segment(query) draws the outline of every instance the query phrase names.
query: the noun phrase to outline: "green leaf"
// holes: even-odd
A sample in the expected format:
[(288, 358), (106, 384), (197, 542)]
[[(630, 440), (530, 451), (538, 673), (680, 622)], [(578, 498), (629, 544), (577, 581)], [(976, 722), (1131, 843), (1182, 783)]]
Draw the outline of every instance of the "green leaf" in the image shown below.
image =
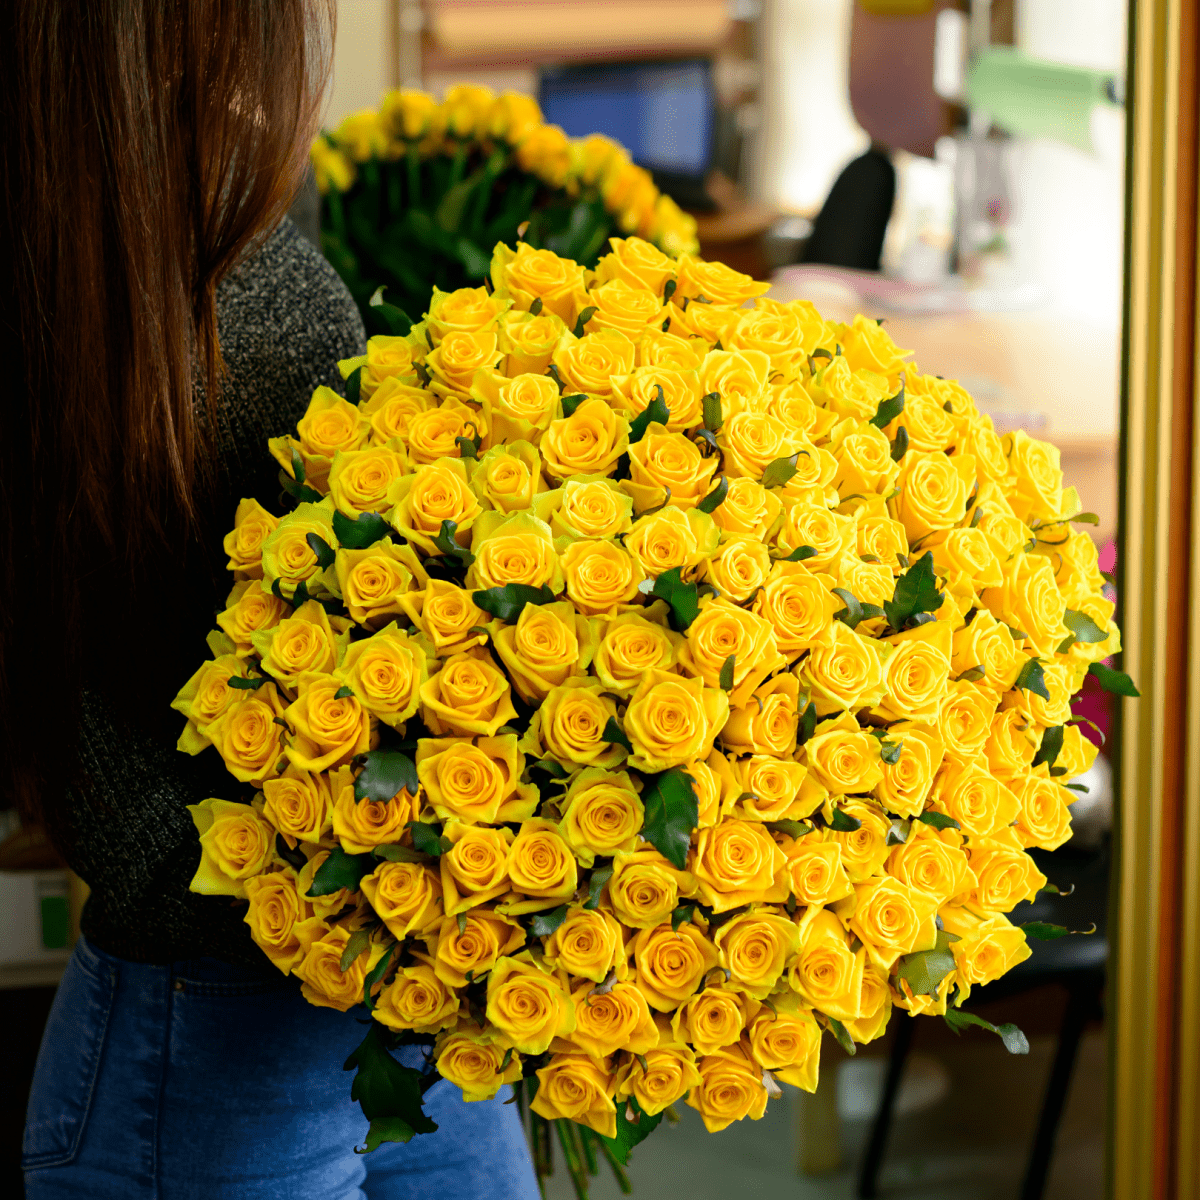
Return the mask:
[(298, 484), (304, 484), (306, 480), (306, 471), (303, 458), (298, 451), (295, 446), (291, 446), (291, 462), (293, 470), (293, 477)]
[(321, 494), (309, 486), (297, 483), (291, 476), (281, 469), (279, 473), (279, 481), (283, 489), (298, 502), (320, 503), (324, 498)]
[(282, 834), (277, 833), (275, 841), (275, 853), (285, 862), (298, 872), (304, 868), (308, 860), (298, 846), (292, 848), (288, 846)]
[(911, 821), (895, 818), (891, 822), (884, 842), (889, 846), (906, 844), (909, 838), (911, 830)]
[(1039, 660), (1030, 658), (1022, 668), (1013, 686), (1033, 693), (1048, 701), (1050, 697), (1045, 681), (1044, 670)]
[(574, 328), (573, 333), (576, 338), (581, 338), (585, 336), (585, 327), (598, 310), (596, 306), (587, 306), (580, 311)]
[[(1066, 936), (1087, 936), (1094, 935), (1098, 930), (1094, 923), (1087, 930), (1071, 930), (1061, 925), (1037, 921), (1025, 922), (1019, 926), (1030, 937), (1044, 941), (1056, 940)], [(1040, 889), (1044, 891), (1049, 889)]]
[(1088, 670), (1104, 689), (1114, 694), (1131, 697), (1139, 697), (1140, 693), (1128, 674), (1110, 668), (1101, 663), (1090, 663)]
[(529, 931), (533, 936), (543, 938), (551, 936), (564, 922), (568, 911), (568, 906), (564, 904), (548, 912), (539, 912), (532, 915), (529, 926)]
[(1062, 749), (1064, 739), (1065, 727), (1061, 725), (1046, 728), (1043, 734), (1040, 747), (1030, 766), (1035, 767), (1043, 763), (1049, 767), (1053, 768)]
[(410, 796), (417, 797), (419, 784), (415, 763), (406, 754), (395, 750), (373, 750), (361, 756), (366, 762), (354, 782), (354, 796), (357, 801), (368, 800), (382, 802), (390, 801), (402, 791), (407, 791)]
[(451, 520), (444, 520), (441, 524), (439, 535), (432, 539), (434, 545), (443, 555), (458, 558), (466, 567), (474, 563), (474, 554), (460, 546), (455, 540), (455, 535), (457, 531), (457, 523)]
[(306, 541), (316, 557), (319, 567), (323, 570), (333, 565), (336, 556), (334, 551), (325, 540), (315, 533), (310, 532), (306, 536)]
[(374, 854), (378, 857), (388, 861), (407, 863), (425, 863), (429, 861), (429, 856), (409, 847), (397, 844), (389, 844), (375, 847)]
[(527, 604), (543, 605), (555, 602), (555, 594), (547, 586), (535, 587), (530, 585), (514, 583), (473, 592), (472, 599), (478, 607), (506, 623), (514, 623)]
[(661, 385), (656, 385), (656, 396), (632, 421), (630, 427), (629, 440), (631, 444), (638, 442), (643, 438), (650, 423), (657, 423), (665, 426), (670, 418), (670, 412), (665, 400), (664, 393)]
[(718, 431), (723, 423), (723, 410), (721, 398), (719, 392), (711, 392), (702, 397), (703, 428), (714, 433)]
[(343, 888), (352, 893), (358, 891), (361, 879), (373, 870), (374, 864), (371, 854), (349, 855), (337, 845), (330, 851), (329, 856), (316, 872), (308, 893), (309, 897), (320, 897), (334, 894)]
[(948, 1007), (944, 1015), (944, 1020), (955, 1034), (960, 1035), (968, 1027), (974, 1025), (995, 1033), (1000, 1037), (1006, 1049), (1011, 1055), (1029, 1054), (1029, 1043), (1022, 1031), (1014, 1024), (1008, 1023), (997, 1026), (970, 1012)]
[(639, 1119), (635, 1122), (631, 1122), (626, 1115), (627, 1110), (633, 1110), (637, 1101), (631, 1097), (629, 1101), (618, 1101), (616, 1105), (617, 1111), (617, 1134), (612, 1139), (600, 1134), (593, 1134), (598, 1141), (603, 1144), (610, 1156), (622, 1166), (628, 1163), (632, 1149), (650, 1135), (662, 1120), (664, 1113), (660, 1112), (652, 1116), (638, 1110), (634, 1113)]
[(725, 691), (732, 691), (734, 684), (734, 678), (736, 667), (736, 654), (731, 654), (725, 659), (720, 670), (719, 679), (719, 687)]
[(645, 810), (644, 825), (641, 835), (678, 869), (683, 870), (686, 864), (692, 830), (697, 826), (698, 807), (694, 783), (690, 775), (678, 768), (674, 768), (659, 775), (647, 777), (647, 786), (642, 798)]
[(359, 1103), (370, 1125), (365, 1151), (370, 1152), (386, 1141), (408, 1142), (415, 1134), (435, 1132), (438, 1127), (422, 1110), (422, 1072), (416, 1069), (405, 1067), (393, 1058), (386, 1048), (384, 1027), (372, 1021), (366, 1037), (346, 1061), (343, 1070), (357, 1070), (351, 1091), (351, 1099)]
[(613, 869), (610, 865), (592, 870), (589, 882), (589, 897), (582, 907), (589, 910), (595, 910), (598, 906), (603, 889), (613, 874)]
[(955, 960), (950, 947), (951, 940), (959, 940), (942, 930), (938, 930), (936, 945), (933, 949), (904, 956), (900, 960), (897, 977), (908, 983), (914, 995), (935, 996), (941, 983), (955, 968)]
[(955, 682), (962, 681), (977, 682), (983, 680), (986, 674), (985, 670), (981, 665), (976, 665), (964, 671), (954, 678)]
[(807, 545), (803, 545), (796, 548), (789, 554), (779, 561), (802, 562), (817, 555), (817, 549)]
[(842, 600), (845, 607), (835, 612), (834, 619), (840, 620), (854, 630), (862, 620), (864, 615), (862, 605), (848, 590), (841, 588), (835, 588), (831, 591)]
[(862, 821), (845, 812), (841, 809), (835, 806), (832, 811), (832, 816), (829, 821), (829, 828), (839, 832), (852, 832), (857, 830), (862, 826)]
[(473, 459), (477, 460), (478, 456), (477, 452), (478, 446), (475, 439), (463, 436), (455, 437), (455, 441), (459, 451), (459, 458), (465, 460)]
[(345, 381), (345, 396), (348, 402), (355, 405), (359, 403), (361, 392), (361, 378), (364, 367), (361, 365), (352, 371)]
[(369, 933), (365, 930), (359, 930), (352, 932), (340, 959), (339, 968), (343, 975), (361, 954), (369, 948)]
[(673, 932), (677, 932), (681, 925), (690, 920), (697, 907), (695, 904), (686, 903), (680, 905), (673, 910), (671, 918), (672, 928)]
[(761, 478), (761, 485), (766, 488), (776, 487), (785, 485), (797, 472), (797, 464), (799, 455), (795, 454), (789, 457), (777, 459), (768, 464)]
[(354, 698), (354, 691), (349, 687), (344, 685), (335, 692), (334, 699)]
[(905, 401), (905, 392), (903, 379), (901, 380), (899, 392), (894, 396), (881, 402), (874, 417), (870, 418), (870, 423), (880, 429), (884, 428), (904, 411)]
[(374, 1004), (371, 994), (371, 989), (381, 981), (389, 965), (393, 955), (398, 950), (397, 946), (393, 945), (382, 955), (377, 963), (364, 977), (363, 1002), (370, 1012), (374, 1010)]
[(534, 299), (530, 306), (529, 311), (532, 316), (539, 316), (543, 309), (543, 299), (539, 296)]
[(560, 397), (560, 402), (562, 406), (565, 418), (573, 416), (579, 405), (585, 401), (588, 397), (586, 393), (576, 393), (578, 394), (564, 395)]
[(930, 810), (917, 815), (916, 820), (928, 825), (939, 831), (946, 829), (961, 829), (959, 822), (945, 814)]
[(898, 632), (903, 630), (911, 618), (920, 613), (934, 613), (943, 605), (943, 595), (937, 589), (932, 552), (926, 552), (918, 561), (897, 579), (892, 600), (885, 602), (883, 608), (890, 627)]
[(402, 309), (383, 301), (383, 293), (386, 289), (384, 285), (380, 285), (372, 295), (368, 303), (386, 323), (392, 336), (406, 336), (410, 333), (414, 323)]
[(457, 254), (465, 272), (470, 279), (478, 279), (487, 277), (491, 262), (491, 256), (483, 250), (467, 237), (461, 236), (457, 243)]
[(353, 521), (339, 511), (335, 511), (332, 522), (334, 533), (341, 547), (349, 549), (365, 549), (382, 539), (389, 533), (389, 527), (381, 515), (373, 512), (361, 514)]
[(889, 765), (895, 765), (899, 760), (903, 747), (903, 741), (890, 742), (886, 740), (880, 740), (880, 756), (882, 761)]
[(435, 858), (440, 857), (443, 852), (440, 833), (433, 825), (419, 821), (413, 821), (408, 824), (407, 828), (411, 831), (414, 847), (417, 851)]
[(890, 456), (894, 462), (899, 462), (907, 452), (909, 447), (909, 437), (906, 426), (902, 425), (898, 427), (896, 438), (892, 441)]
[(772, 832), (778, 832), (794, 838), (800, 838), (812, 832), (815, 827), (809, 822), (790, 819), (785, 819), (765, 823), (767, 829)]
[(232, 676), (226, 680), (227, 686), (237, 690), (255, 690), (271, 681), (266, 677), (242, 677)]
[(827, 1027), (843, 1050), (852, 1057), (857, 1053), (856, 1045), (846, 1029), (843, 1023), (825, 1014)]
[(1109, 634), (1102, 630), (1084, 613), (1067, 608), (1064, 614), (1064, 623), (1071, 632), (1074, 641), (1089, 644), (1101, 643), (1107, 640)]
[(656, 598), (665, 600), (671, 609), (670, 618), (672, 626), (677, 632), (684, 632), (695, 619), (699, 612), (699, 594), (697, 585), (683, 582), (681, 578), (681, 568), (675, 567), (665, 572), (656, 578), (651, 594)]
[(607, 721), (601, 739), (611, 744), (622, 746), (628, 753), (633, 754), (633, 746), (615, 718), (610, 716)]
[(698, 503), (697, 508), (702, 512), (711, 514), (725, 501), (729, 486), (726, 476), (722, 475), (718, 480), (717, 486)]
[(810, 701), (801, 714), (798, 722), (797, 737), (798, 745), (802, 745), (814, 735), (817, 718), (815, 704)]

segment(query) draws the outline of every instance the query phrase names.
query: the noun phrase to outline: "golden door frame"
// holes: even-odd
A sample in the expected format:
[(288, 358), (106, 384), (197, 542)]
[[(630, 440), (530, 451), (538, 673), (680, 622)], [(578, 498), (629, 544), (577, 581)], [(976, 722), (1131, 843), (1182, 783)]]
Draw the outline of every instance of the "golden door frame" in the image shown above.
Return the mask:
[(1131, 0), (1127, 180), (1127, 216), (1121, 448), (1120, 601), (1125, 643), (1124, 666), (1141, 687), (1141, 699), (1122, 701), (1116, 840), (1118, 868), (1112, 896), (1110, 983), (1109, 1195), (1117, 1200), (1194, 1200), (1200, 1196), (1200, 422), (1197, 418), (1197, 125), (1200, 0)]

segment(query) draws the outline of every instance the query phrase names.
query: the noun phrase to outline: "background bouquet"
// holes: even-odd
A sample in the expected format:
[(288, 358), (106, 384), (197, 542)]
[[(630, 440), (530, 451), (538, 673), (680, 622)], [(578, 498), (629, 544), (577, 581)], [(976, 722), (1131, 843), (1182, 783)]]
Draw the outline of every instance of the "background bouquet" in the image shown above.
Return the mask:
[(387, 285), (392, 302), (409, 313), (425, 312), (433, 285), (445, 291), (482, 281), (488, 271), (493, 244), (522, 240), (593, 267), (611, 234), (637, 234), (671, 254), (697, 251), (695, 221), (658, 190), (647, 171), (635, 165), (622, 147), (600, 134), (573, 141), (558, 126), (546, 125), (534, 98), (509, 91), (497, 97), (484, 86), (460, 85), (450, 88), (441, 104), (421, 91), (399, 90), (385, 94), (379, 110), (364, 110), (345, 119), (333, 134), (322, 134), (312, 146), (312, 161), (322, 195), (322, 247), (359, 304), (369, 332), (386, 332), (368, 302), (379, 286)]
[[(236, 581), (209, 641), (213, 654), (179, 694), (186, 752), (216, 747), (242, 794), (193, 807), (203, 854), (194, 889), (245, 898), (253, 938), (315, 1005), (368, 1008), (375, 1020), (351, 1062), (373, 1145), (430, 1128), (419, 1097), (441, 1077), (481, 1100), (511, 1082), (528, 1106), (539, 1170), (547, 1170), (553, 1120), (578, 1188), (599, 1153), (619, 1167), (671, 1105), (686, 1099), (713, 1132), (762, 1112), (778, 1081), (813, 1090), (825, 1031), (849, 1050), (882, 1035), (893, 1010), (942, 1015), (956, 1030), (981, 1021), (958, 1006), (1029, 954), (1026, 935), (1057, 936), (1055, 926), (1015, 927), (1005, 914), (1047, 885), (1026, 849), (1059, 847), (1070, 835), (1071, 788), (1096, 755), (1069, 706), (1087, 673), (1126, 691), (1130, 681), (1100, 664), (1120, 646), (1092, 544), (1053, 447), (1018, 433), (1000, 439), (959, 384), (919, 373), (876, 321), (830, 324), (809, 303), (762, 299), (766, 285), (683, 253), (676, 262), (643, 240), (615, 238), (593, 272), (544, 248), (496, 246), (488, 286), (434, 293), (424, 321), (403, 335), (371, 338), (365, 358), (342, 363), (348, 397), (318, 388), (295, 435), (271, 440), (287, 496), (281, 516), (245, 499), (224, 545)], [(432, 1072), (408, 1071), (388, 1051), (413, 1040), (428, 1045)], [(1002, 1026), (1006, 1046), (1025, 1049), (1020, 1031)]]

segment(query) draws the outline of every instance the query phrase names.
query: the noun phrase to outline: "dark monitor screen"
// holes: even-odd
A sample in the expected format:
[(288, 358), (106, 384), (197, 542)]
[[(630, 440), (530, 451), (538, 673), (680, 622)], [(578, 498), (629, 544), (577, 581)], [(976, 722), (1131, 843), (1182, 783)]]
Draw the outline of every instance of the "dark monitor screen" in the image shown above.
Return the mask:
[(572, 138), (601, 132), (628, 148), (635, 162), (658, 174), (697, 177), (707, 174), (712, 156), (715, 97), (710, 63), (705, 59), (666, 63), (638, 63), (564, 67), (546, 71), (541, 77), (539, 100), (547, 122), (561, 126)]

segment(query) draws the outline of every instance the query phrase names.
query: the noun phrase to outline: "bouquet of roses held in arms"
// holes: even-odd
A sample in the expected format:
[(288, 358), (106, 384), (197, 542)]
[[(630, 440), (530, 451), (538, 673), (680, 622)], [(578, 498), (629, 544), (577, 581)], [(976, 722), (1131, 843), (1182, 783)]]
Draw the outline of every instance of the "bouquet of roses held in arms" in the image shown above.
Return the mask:
[[(352, 1065), (373, 1144), (429, 1129), (419, 1095), (441, 1077), (481, 1100), (510, 1082), (528, 1109), (539, 1167), (547, 1170), (553, 1121), (578, 1187), (599, 1154), (619, 1166), (673, 1104), (687, 1100), (713, 1132), (762, 1112), (778, 1081), (813, 1090), (823, 1032), (852, 1049), (881, 1035), (894, 1009), (986, 1025), (958, 1006), (1029, 954), (1025, 931), (1004, 915), (1047, 884), (1026, 849), (1059, 847), (1070, 835), (1071, 783), (1095, 758), (1069, 706), (1089, 670), (1116, 690), (1133, 686), (1101, 663), (1120, 643), (1074, 489), (1063, 490), (1056, 449), (1019, 433), (999, 438), (960, 385), (919, 373), (876, 322), (827, 323), (809, 303), (760, 299), (765, 287), (719, 264), (666, 257), (645, 241), (616, 239), (593, 273), (544, 249), (495, 247), (490, 286), (439, 294), (407, 336), (372, 338), (365, 358), (343, 363), (348, 398), (318, 388), (295, 436), (271, 441), (287, 497), (282, 516), (243, 500), (225, 544), (235, 582), (209, 642), (213, 654), (179, 694), (186, 752), (216, 747), (242, 794), (193, 806), (203, 854), (194, 889), (244, 898), (254, 940), (314, 1005), (367, 1008), (374, 1019)], [(388, 1051), (410, 1041), (429, 1046), (429, 1073), (406, 1070)], [(1002, 1026), (1010, 1050), (1025, 1039)]]
[(368, 300), (382, 284), (397, 307), (417, 314), (427, 308), (432, 287), (448, 290), (482, 282), (488, 272), (491, 248), (497, 242), (522, 240), (593, 267), (611, 234), (637, 234), (671, 254), (697, 251), (696, 226), (617, 143), (601, 135), (570, 140), (559, 127), (544, 124), (537, 102), (529, 96), (507, 91), (498, 97), (484, 86), (460, 85), (450, 88), (440, 104), (424, 91), (399, 90), (386, 93), (378, 110), (364, 110), (347, 117), (334, 132), (322, 134), (312, 146), (312, 162), (322, 195), (322, 248), (357, 300), (368, 330), (389, 331)]

